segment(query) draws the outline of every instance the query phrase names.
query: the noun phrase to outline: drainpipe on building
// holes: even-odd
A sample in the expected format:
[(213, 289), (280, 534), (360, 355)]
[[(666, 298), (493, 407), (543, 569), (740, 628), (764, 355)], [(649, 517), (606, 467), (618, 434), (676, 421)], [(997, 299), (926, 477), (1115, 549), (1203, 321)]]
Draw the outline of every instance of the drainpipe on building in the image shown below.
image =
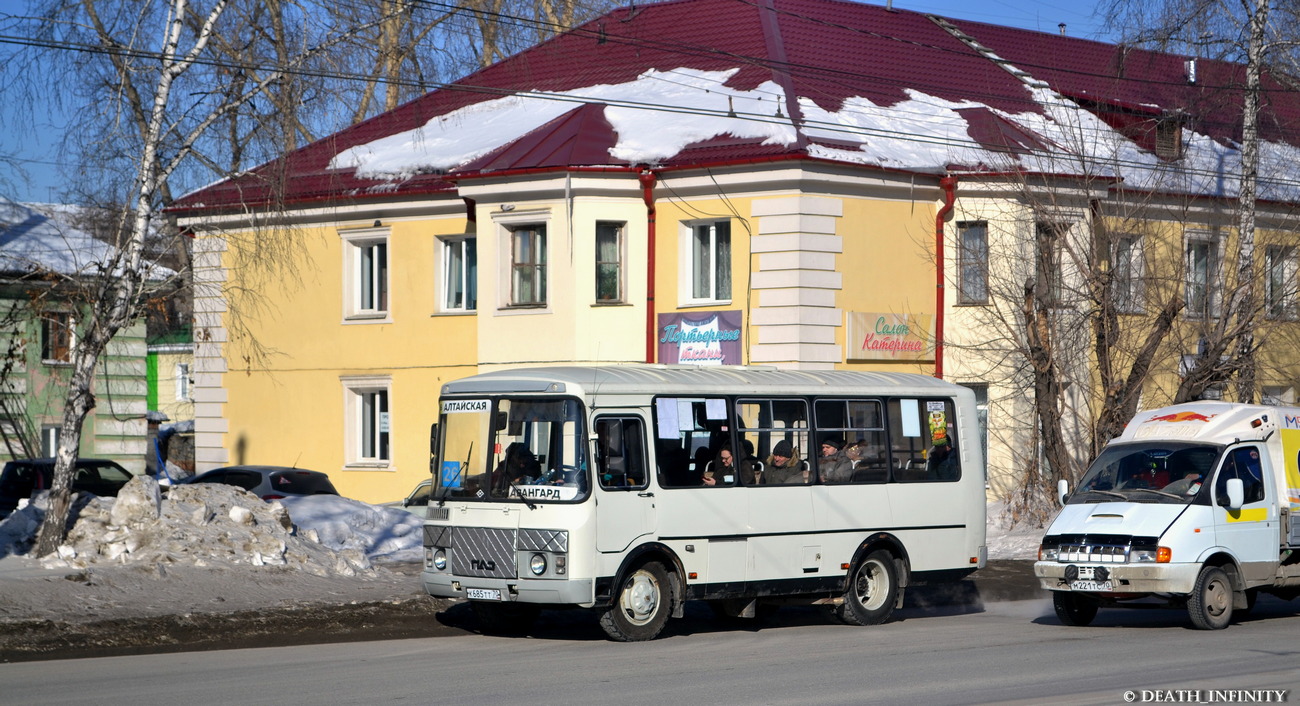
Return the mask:
[(655, 363), (656, 343), (655, 277), (656, 243), (656, 213), (653, 192), (657, 179), (655, 172), (644, 168), (637, 176), (642, 189), (647, 211), (647, 287), (646, 340), (645, 363)]
[(941, 178), (940, 186), (943, 190), (943, 205), (936, 214), (935, 228), (936, 278), (935, 365), (934, 378), (943, 379), (943, 361), (945, 306), (945, 273), (944, 250), (945, 231), (944, 226), (945, 219), (953, 209), (958, 178), (952, 175)]

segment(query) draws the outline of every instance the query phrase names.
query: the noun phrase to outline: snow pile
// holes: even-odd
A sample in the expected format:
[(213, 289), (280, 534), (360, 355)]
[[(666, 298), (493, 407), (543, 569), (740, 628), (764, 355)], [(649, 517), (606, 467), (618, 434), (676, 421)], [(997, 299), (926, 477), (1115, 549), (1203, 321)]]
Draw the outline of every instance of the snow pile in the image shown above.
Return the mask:
[[(294, 524), (288, 508), (279, 502), (268, 503), (241, 489), (219, 484), (173, 486), (163, 497), (154, 478), (137, 475), (122, 489), (117, 498), (81, 498), (73, 510), (75, 521), (58, 553), (41, 559), (45, 568), (85, 568), (96, 565), (211, 566), (277, 566), (304, 571), (317, 576), (351, 576), (371, 574), (370, 557), (408, 558), (419, 555), (421, 539), (419, 519), (401, 510), (375, 507), (334, 496), (296, 499), (289, 503), (307, 519)], [(48, 501), (44, 494), (0, 523), (0, 556), (29, 550)]]
[(987, 530), (986, 543), (989, 559), (1004, 560), (1036, 560), (1040, 543), (1047, 526), (1036, 526), (1036, 523), (1023, 521), (1013, 523), (1009, 513), (1005, 512), (1005, 502), (1000, 500), (987, 504)]
[(295, 524), (313, 534), (321, 544), (340, 551), (356, 551), (373, 559), (381, 558), (399, 561), (416, 561), (422, 557), (422, 536), (423, 519), (402, 509), (371, 505), (360, 501), (329, 495), (290, 496), (281, 500)]

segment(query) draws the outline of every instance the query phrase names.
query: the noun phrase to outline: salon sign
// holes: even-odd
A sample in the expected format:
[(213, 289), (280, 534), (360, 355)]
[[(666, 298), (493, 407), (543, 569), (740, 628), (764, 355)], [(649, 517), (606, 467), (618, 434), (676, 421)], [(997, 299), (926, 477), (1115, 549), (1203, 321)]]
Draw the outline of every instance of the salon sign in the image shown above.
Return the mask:
[(846, 334), (849, 361), (930, 361), (934, 359), (933, 347), (934, 335), (932, 315), (865, 312), (848, 312)]

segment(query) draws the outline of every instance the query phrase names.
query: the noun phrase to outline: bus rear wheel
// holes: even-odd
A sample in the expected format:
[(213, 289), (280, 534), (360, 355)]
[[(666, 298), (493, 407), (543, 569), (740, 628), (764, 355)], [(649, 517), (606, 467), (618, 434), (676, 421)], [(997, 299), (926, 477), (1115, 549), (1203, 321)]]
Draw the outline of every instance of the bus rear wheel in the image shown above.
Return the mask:
[(653, 639), (661, 633), (672, 611), (671, 603), (673, 594), (670, 576), (660, 562), (648, 562), (633, 570), (623, 582), (611, 606), (601, 613), (600, 625), (611, 639), (622, 642), (645, 641)]
[(848, 624), (863, 626), (884, 623), (893, 612), (898, 593), (898, 576), (893, 556), (886, 551), (878, 550), (869, 554), (855, 565), (851, 573), (842, 604), (836, 606), (833, 612), (837, 618)]
[(518, 635), (528, 632), (534, 624), (540, 613), (540, 606), (535, 604), (506, 602), (498, 603), (490, 602), (470, 601), (474, 611), (480, 622), (484, 633), (502, 635)]
[(1214, 630), (1226, 628), (1231, 620), (1233, 609), (1233, 589), (1230, 578), (1221, 568), (1210, 566), (1202, 567), (1187, 603), (1187, 609), (1192, 622), (1197, 629)]
[(1090, 598), (1066, 591), (1053, 591), (1053, 603), (1056, 614), (1063, 624), (1067, 626), (1087, 626), (1094, 620), (1098, 612), (1099, 606), (1097, 602)]

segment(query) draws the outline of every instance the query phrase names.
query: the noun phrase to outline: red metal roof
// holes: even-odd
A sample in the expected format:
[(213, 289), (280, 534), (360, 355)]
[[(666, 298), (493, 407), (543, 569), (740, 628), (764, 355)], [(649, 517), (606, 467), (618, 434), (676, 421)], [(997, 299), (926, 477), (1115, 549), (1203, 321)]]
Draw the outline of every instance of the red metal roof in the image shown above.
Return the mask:
[[(839, 0), (673, 0), (619, 9), (438, 90), (302, 148), (249, 173), (191, 193), (178, 201), (172, 211), (199, 211), (275, 201), (290, 203), (389, 199), (455, 188), (449, 181), (508, 170), (601, 166), (632, 167), (608, 153), (618, 138), (598, 103), (581, 105), (525, 135), (445, 174), (416, 174), (397, 181), (358, 177), (353, 169), (329, 169), (330, 160), (344, 150), (416, 128), (460, 108), (521, 91), (566, 91), (602, 84), (628, 83), (651, 69), (737, 70), (726, 86), (748, 91), (770, 80), (785, 89), (784, 114), (798, 116), (797, 96), (833, 113), (850, 97), (865, 97), (877, 105), (893, 106), (909, 98), (908, 89), (947, 101), (976, 103), (962, 113), (968, 121), (970, 138), (987, 149), (1013, 153), (1043, 148), (1051, 142), (987, 110), (1042, 113), (1023, 82), (923, 14)], [(1239, 95), (1206, 88), (1232, 84), (1240, 67), (1214, 62), (1200, 63), (1200, 85), (1187, 85), (1181, 74), (1183, 58), (1061, 36), (976, 23), (949, 21), (984, 46), (1064, 94), (1138, 108), (1185, 109), (1199, 121), (1198, 130), (1221, 139), (1239, 133)], [(673, 167), (806, 156), (806, 138), (788, 146), (722, 136), (685, 148), (658, 166)], [(1300, 113), (1300, 97), (1287, 93), (1273, 101), (1281, 129), (1293, 128)], [(1282, 130), (1268, 132), (1277, 140)]]

